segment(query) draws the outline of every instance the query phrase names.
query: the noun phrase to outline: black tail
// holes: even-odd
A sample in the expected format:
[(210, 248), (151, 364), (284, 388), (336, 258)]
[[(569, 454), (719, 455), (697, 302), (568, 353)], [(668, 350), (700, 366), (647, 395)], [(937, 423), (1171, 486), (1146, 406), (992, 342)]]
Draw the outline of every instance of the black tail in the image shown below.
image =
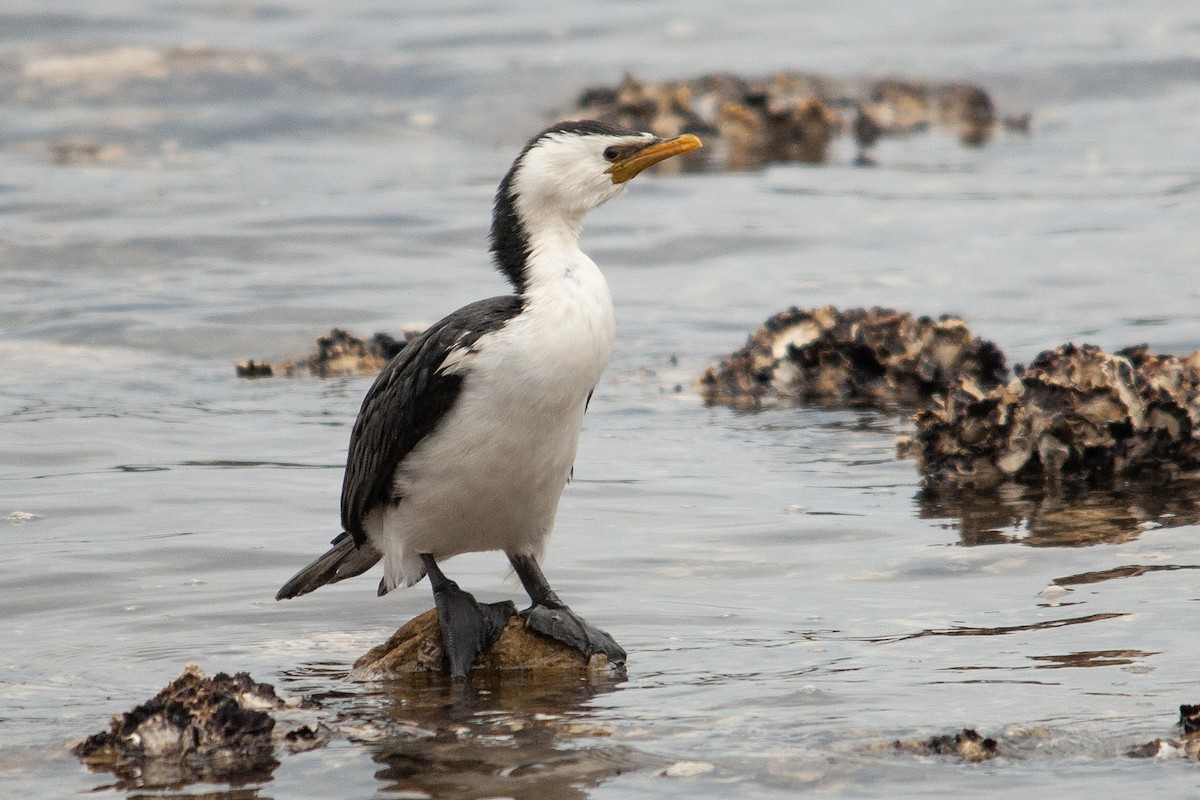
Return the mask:
[(349, 533), (344, 532), (332, 541), (333, 547), (327, 552), (287, 581), (275, 596), (276, 600), (288, 599), (308, 593), (324, 585), (333, 583), (359, 575), (374, 566), (382, 557), (381, 553), (367, 541), (357, 547)]

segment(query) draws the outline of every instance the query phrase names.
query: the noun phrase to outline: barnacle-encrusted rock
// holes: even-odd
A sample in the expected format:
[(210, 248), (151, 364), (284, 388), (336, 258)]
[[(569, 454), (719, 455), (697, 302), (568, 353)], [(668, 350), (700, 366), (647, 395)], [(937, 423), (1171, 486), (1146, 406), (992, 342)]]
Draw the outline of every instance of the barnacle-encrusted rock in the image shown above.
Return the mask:
[(1150, 355), (1144, 346), (1108, 354), (1093, 346), (1068, 344), (1042, 353), (1011, 382), (988, 390), (966, 376), (950, 388), (945, 397), (914, 416), (917, 432), (911, 448), (928, 487), (988, 488), (1010, 479), (1055, 486), (1065, 479), (1094, 483), (1151, 471), (1169, 476), (1200, 467), (1200, 439), (1196, 434), (1200, 419), (1200, 350), (1186, 358)]
[(143, 786), (164, 786), (200, 781), (221, 781), (267, 775), (276, 765), (271, 740), (276, 721), (269, 712), (285, 706), (271, 685), (254, 682), (246, 672), (232, 676), (222, 673), (208, 679), (196, 664), (188, 664), (179, 676), (149, 701), (111, 719), (109, 730), (92, 735), (74, 747), (74, 753), (93, 769), (110, 771), (122, 779)]
[[(750, 169), (781, 160), (818, 164), (827, 160), (830, 142), (838, 135), (851, 134), (864, 151), (882, 136), (895, 136), (934, 127), (955, 131), (965, 145), (985, 144), (995, 130), (997, 117), (991, 96), (981, 87), (963, 83), (932, 83), (891, 79), (872, 81), (839, 80), (798, 73), (779, 73), (768, 78), (748, 78), (722, 73), (676, 81), (644, 82), (629, 74), (616, 86), (591, 87), (582, 93), (578, 102), (580, 114), (667, 136), (689, 133), (704, 135), (706, 158), (667, 162), (667, 169), (691, 168)], [(1028, 119), (1024, 116), (1024, 131), (1028, 131)]]
[[(589, 661), (578, 651), (549, 637), (527, 629), (523, 616), (514, 613), (498, 639), (491, 648), (479, 655), (473, 668), (474, 673), (493, 674), (515, 671), (538, 674), (565, 673), (602, 678), (609, 677), (610, 667), (604, 654), (593, 655)], [(394, 633), (387, 642), (372, 649), (355, 662), (352, 678), (360, 679), (411, 674), (449, 674), (436, 609), (431, 609), (411, 620)]]
[(316, 351), (300, 362), (288, 360), (274, 366), (266, 361), (250, 359), (235, 365), (238, 377), (268, 377), (279, 374), (288, 377), (296, 377), (308, 374), (324, 377), (348, 375), (371, 375), (377, 373), (414, 338), (421, 332), (421, 328), (410, 328), (403, 330), (399, 339), (385, 333), (376, 333), (371, 339), (362, 339), (340, 328), (333, 328), (329, 334), (318, 337)]
[(339, 328), (333, 328), (328, 335), (319, 337), (317, 341), (317, 351), (303, 362), (309, 371), (321, 377), (350, 374), (375, 374), (415, 336), (416, 332), (404, 332), (399, 340), (385, 333), (376, 333), (370, 340), (363, 340)]
[(725, 403), (745, 408), (784, 403), (818, 402), (833, 405), (890, 407), (920, 405), (964, 376), (977, 384), (992, 386), (1008, 378), (1003, 354), (990, 342), (974, 337), (961, 319), (948, 316), (935, 320), (883, 308), (840, 310), (833, 307), (803, 310), (794, 307), (773, 316), (752, 334), (746, 346), (704, 373), (698, 381), (698, 388), (707, 403)]

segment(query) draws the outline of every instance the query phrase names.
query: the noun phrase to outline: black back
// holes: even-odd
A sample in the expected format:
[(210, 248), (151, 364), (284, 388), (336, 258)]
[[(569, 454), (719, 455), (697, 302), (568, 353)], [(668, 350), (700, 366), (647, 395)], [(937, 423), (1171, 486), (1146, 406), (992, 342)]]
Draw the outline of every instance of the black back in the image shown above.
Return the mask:
[(400, 499), (393, 496), (394, 477), (397, 468), (412, 449), (435, 429), (457, 400), (464, 378), (464, 373), (444, 374), (437, 370), (454, 348), (471, 347), (483, 336), (499, 329), (521, 311), (522, 301), (518, 295), (507, 295), (476, 302), (462, 308), (436, 323), (406, 346), (382, 371), (365, 397), (351, 435), (341, 501), (342, 526), (360, 546), (366, 540), (362, 521), (375, 507)]

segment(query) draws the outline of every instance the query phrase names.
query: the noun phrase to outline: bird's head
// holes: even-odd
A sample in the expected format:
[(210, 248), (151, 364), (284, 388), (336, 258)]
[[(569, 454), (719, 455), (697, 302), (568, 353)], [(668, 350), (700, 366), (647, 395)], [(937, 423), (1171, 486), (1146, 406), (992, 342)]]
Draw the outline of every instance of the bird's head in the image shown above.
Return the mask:
[(605, 123), (585, 120), (559, 123), (541, 132), (526, 145), (501, 183), (497, 193), (492, 230), (492, 248), (501, 266), (521, 291), (521, 282), (506, 262), (515, 263), (526, 255), (532, 238), (539, 230), (560, 228), (577, 230), (585, 213), (620, 194), (628, 181), (644, 169), (669, 157), (691, 151), (701, 146), (700, 139), (690, 134), (667, 139)]

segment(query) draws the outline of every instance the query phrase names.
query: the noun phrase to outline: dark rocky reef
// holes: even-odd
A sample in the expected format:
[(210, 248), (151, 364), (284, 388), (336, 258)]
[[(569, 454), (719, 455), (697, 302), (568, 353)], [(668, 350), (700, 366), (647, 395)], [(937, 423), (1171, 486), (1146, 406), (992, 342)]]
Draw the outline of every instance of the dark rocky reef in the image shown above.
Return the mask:
[(421, 332), (421, 328), (409, 328), (402, 331), (399, 339), (385, 333), (376, 333), (371, 339), (362, 339), (340, 328), (333, 328), (329, 334), (318, 337), (315, 351), (301, 361), (287, 360), (274, 365), (267, 361), (251, 359), (236, 364), (236, 372), (239, 377), (253, 378), (274, 376), (297, 377), (305, 375), (324, 377), (351, 375), (372, 375), (377, 373), (414, 338)]
[(765, 78), (748, 78), (722, 73), (675, 81), (644, 82), (628, 74), (617, 86), (594, 86), (581, 93), (576, 114), (608, 121), (666, 136), (693, 133), (704, 137), (706, 158), (669, 163), (668, 169), (751, 169), (775, 162), (821, 163), (828, 160), (830, 143), (838, 136), (851, 135), (859, 146), (858, 163), (871, 164), (869, 149), (882, 137), (904, 135), (932, 128), (952, 130), (965, 145), (978, 146), (988, 142), (998, 125), (1027, 134), (1030, 124), (1028, 114), (999, 119), (991, 95), (981, 87), (965, 83), (935, 83), (893, 79), (869, 81), (841, 80), (800, 73), (781, 73)]
[[(273, 749), (278, 733), (273, 713), (289, 707), (276, 693), (272, 685), (255, 682), (246, 672), (231, 676), (222, 672), (209, 679), (196, 664), (188, 664), (182, 673), (153, 698), (127, 712), (113, 716), (108, 730), (93, 735), (74, 746), (73, 751), (91, 770), (112, 772), (124, 787), (154, 787), (175, 786), (199, 781), (214, 782), (256, 781), (266, 778), (277, 765)], [(320, 743), (319, 726), (301, 725), (282, 734), (285, 744), (292, 749), (307, 749)]]
[[(587, 661), (580, 652), (551, 638), (527, 629), (521, 614), (513, 614), (497, 641), (477, 658), (472, 672), (494, 676), (516, 671), (536, 675), (566, 674), (605, 679), (615, 670), (619, 673), (623, 668), (611, 668), (604, 654), (595, 654)], [(431, 609), (406, 623), (383, 644), (374, 648), (356, 661), (351, 677), (361, 679), (418, 674), (449, 675), (436, 609)]]
[(1008, 379), (1004, 356), (993, 343), (974, 337), (962, 320), (947, 315), (935, 320), (884, 308), (840, 310), (833, 307), (804, 310), (794, 307), (773, 316), (751, 335), (747, 345), (705, 372), (698, 380), (698, 388), (705, 401), (745, 408), (811, 402), (881, 408), (910, 407), (924, 404), (965, 376), (976, 385), (994, 386)]
[[(1069, 344), (1040, 353), (1027, 367), (1017, 366), (1010, 381), (1004, 355), (994, 343), (974, 337), (961, 319), (945, 316), (935, 320), (883, 308), (842, 310), (831, 307), (804, 310), (793, 307), (770, 318), (750, 336), (746, 345), (706, 371), (696, 382), (704, 401), (747, 409), (809, 403), (838, 407), (872, 407), (890, 410), (914, 409), (915, 435), (898, 441), (898, 454), (915, 459), (924, 481), (919, 498), (922, 516), (960, 518), (964, 544), (981, 544), (1015, 540), (1034, 545), (1074, 545), (1132, 539), (1148, 528), (1192, 523), (1200, 514), (1200, 349), (1189, 356), (1153, 355), (1144, 344), (1109, 354), (1094, 346)], [(1165, 479), (1178, 489), (1167, 495), (1160, 491)]]
[(1108, 354), (1093, 346), (1068, 344), (1042, 353), (1009, 384), (988, 388), (965, 375), (931, 406), (915, 414), (916, 439), (901, 446), (915, 457), (929, 489), (989, 489), (1011, 479), (1056, 488), (1066, 481), (1108, 487), (1114, 480), (1146, 475), (1174, 478), (1200, 467), (1200, 440), (1195, 433), (1200, 422), (1200, 350), (1188, 357), (1150, 355), (1143, 345)]

